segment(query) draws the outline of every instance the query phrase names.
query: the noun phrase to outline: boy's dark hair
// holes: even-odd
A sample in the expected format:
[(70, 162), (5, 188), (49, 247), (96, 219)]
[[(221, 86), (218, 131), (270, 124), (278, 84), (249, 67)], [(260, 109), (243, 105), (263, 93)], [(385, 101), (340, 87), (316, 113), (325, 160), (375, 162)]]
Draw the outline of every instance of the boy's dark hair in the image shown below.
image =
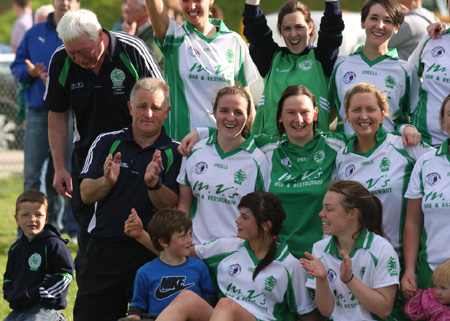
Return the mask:
[(25, 203), (23, 202), (39, 203), (44, 205), (46, 213), (47, 211), (48, 213), (48, 201), (45, 195), (41, 192), (37, 190), (26, 190), (20, 194), (16, 200), (16, 205), (15, 214), (17, 215), (19, 210), (20, 204)]
[(156, 250), (161, 251), (164, 249), (160, 244), (159, 241), (161, 238), (167, 245), (170, 241), (173, 234), (177, 232), (187, 231), (192, 228), (192, 222), (189, 216), (184, 212), (179, 210), (173, 209), (161, 209), (156, 212), (153, 216), (147, 227), (147, 230), (150, 235), (153, 244)]
[(25, 8), (29, 6), (29, 4), (30, 0), (14, 0), (14, 2), (17, 6), (21, 8)]

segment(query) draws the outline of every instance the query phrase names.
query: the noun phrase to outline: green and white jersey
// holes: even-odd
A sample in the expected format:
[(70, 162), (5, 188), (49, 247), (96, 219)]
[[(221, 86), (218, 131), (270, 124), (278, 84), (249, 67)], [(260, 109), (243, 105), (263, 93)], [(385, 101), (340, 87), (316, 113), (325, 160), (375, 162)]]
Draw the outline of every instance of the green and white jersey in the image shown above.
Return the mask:
[(197, 143), (194, 147), (190, 157), (183, 159), (179, 175), (177, 179), (178, 183), (191, 187), (194, 197), (191, 209), (191, 216), (193, 223), (192, 236), (194, 244), (205, 243), (218, 238), (237, 236), (237, 232), (235, 220), (239, 216), (238, 205), (242, 197), (256, 190), (265, 191), (265, 180), (268, 176), (268, 163), (264, 154), (256, 146), (252, 135), (237, 149), (224, 154), (218, 145), (216, 133), (213, 136)]
[(238, 238), (232, 239), (221, 239), (205, 244), (195, 246), (196, 255), (209, 266), (213, 278), (217, 283), (219, 290), (219, 297), (227, 297), (233, 300), (246, 309), (259, 321), (277, 320), (282, 321), (295, 320), (294, 314), (305, 314), (314, 310), (315, 306), (305, 286), (307, 275), (300, 262), (289, 253), (287, 245), (283, 242), (278, 248), (274, 260), (267, 266), (259, 272), (254, 281), (252, 279), (254, 269), (260, 261), (250, 249), (249, 242)]
[(444, 245), (450, 244), (450, 234), (448, 230), (450, 223), (450, 156), (449, 147), (450, 139), (447, 139), (436, 152), (430, 152), (421, 157), (417, 162), (411, 175), (411, 179), (406, 193), (404, 198), (413, 199), (422, 199), (422, 209), (424, 217), (424, 226), (421, 239), (421, 249), (419, 253), (420, 259), (425, 261), (433, 271), (450, 257), (450, 249)]
[(257, 72), (249, 53), (248, 48), (243, 39), (236, 33), (229, 30), (221, 20), (211, 19), (211, 23), (217, 26), (218, 32), (208, 39), (187, 21), (181, 26), (171, 19), (163, 44), (158, 43), (165, 57), (165, 76), (170, 89), (170, 101), (172, 109), (164, 125), (169, 136), (176, 140), (180, 140), (196, 127), (205, 126), (215, 126), (215, 120), (212, 114), (213, 104), (217, 91), (223, 87), (237, 84), (242, 87), (246, 87), (257, 78)]
[(256, 143), (266, 155), (269, 162), (270, 170), (269, 191), (278, 196), (281, 200), (287, 216), (283, 223), (284, 227), (279, 236), (280, 240), (287, 242), (292, 253), (296, 258), (304, 257), (304, 251), (310, 252), (314, 243), (322, 238), (323, 234), (321, 219), (318, 215), (322, 208), (322, 201), (328, 186), (334, 176), (337, 151), (345, 146), (345, 134), (325, 133), (317, 131), (312, 141), (308, 142), (303, 148), (289, 142), (285, 136), (283, 140), (276, 136), (255, 136)]
[[(352, 55), (338, 57), (330, 82), (330, 97), (332, 97), (332, 105), (336, 110), (338, 114), (338, 121), (341, 122), (346, 118), (345, 114), (344, 99), (346, 92), (358, 83), (369, 83), (375, 85), (379, 90), (387, 95), (392, 120), (386, 117), (384, 118), (383, 125), (388, 133), (398, 129), (398, 125), (409, 123), (409, 115), (414, 111), (411, 109), (417, 105), (418, 97), (419, 80), (414, 67), (411, 63), (399, 59), (396, 49), (392, 49), (385, 55), (375, 60), (371, 61), (363, 54), (361, 45)], [(350, 134), (355, 132), (348, 122), (342, 123), (336, 130)]]
[[(387, 240), (380, 236), (366, 230), (363, 230), (356, 243), (355, 248), (349, 255), (352, 261), (352, 269), (354, 276), (371, 289), (382, 288), (399, 283), (400, 267), (397, 255), (391, 244)], [(335, 244), (335, 237), (331, 236), (314, 244), (312, 255), (320, 259), (324, 265), (327, 271), (329, 286), (335, 298), (335, 306), (331, 316), (334, 321), (363, 320), (379, 320), (376, 316), (372, 315), (366, 308), (362, 306), (349, 289), (340, 279), (340, 267), (342, 262), (342, 258)], [(308, 279), (305, 285), (309, 288), (316, 289), (316, 279), (308, 274)]]
[(450, 29), (447, 29), (439, 39), (432, 39), (428, 36), (423, 39), (408, 60), (411, 63), (417, 68), (418, 76), (423, 78), (419, 91), (419, 102), (412, 115), (411, 122), (418, 130), (422, 135), (422, 139), (427, 143), (434, 146), (440, 146), (444, 140), (448, 137), (440, 132), (439, 110), (442, 103), (445, 98), (450, 92), (450, 61), (449, 57), (450, 49)]
[(412, 170), (416, 161), (420, 156), (433, 149), (427, 145), (423, 144), (404, 148), (401, 136), (389, 134), (381, 127), (377, 132), (376, 136), (377, 144), (368, 153), (360, 153), (355, 151), (354, 146), (357, 139), (356, 135), (351, 138), (345, 148), (339, 151), (336, 159), (337, 179), (358, 181), (364, 186), (373, 194), (379, 198), (383, 206), (383, 230), (400, 257), (402, 257), (402, 243), (406, 211), (407, 201), (403, 196), (407, 188)]

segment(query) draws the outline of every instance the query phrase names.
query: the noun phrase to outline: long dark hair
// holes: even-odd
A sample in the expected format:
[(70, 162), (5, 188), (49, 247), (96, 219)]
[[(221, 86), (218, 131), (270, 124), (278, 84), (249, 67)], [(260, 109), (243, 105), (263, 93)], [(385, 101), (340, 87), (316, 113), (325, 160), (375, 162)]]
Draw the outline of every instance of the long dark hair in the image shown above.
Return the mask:
[(359, 236), (364, 228), (365, 228), (369, 231), (379, 235), (385, 237), (382, 228), (382, 203), (377, 197), (369, 192), (363, 185), (358, 182), (349, 180), (339, 180), (330, 183), (328, 190), (342, 195), (341, 204), (347, 212), (356, 209), (359, 211), (358, 222), (359, 220), (359, 229), (353, 236), (354, 240)]
[(238, 208), (245, 207), (251, 211), (256, 220), (258, 227), (258, 238), (264, 238), (264, 231), (262, 227), (263, 223), (270, 221), (272, 225), (268, 233), (272, 240), (269, 250), (264, 258), (259, 263), (256, 267), (253, 273), (253, 279), (254, 281), (259, 272), (271, 263), (275, 257), (277, 249), (277, 245), (275, 236), (279, 234), (283, 227), (282, 223), (286, 217), (286, 214), (282, 206), (281, 200), (272, 193), (268, 192), (257, 191), (248, 194), (241, 199)]

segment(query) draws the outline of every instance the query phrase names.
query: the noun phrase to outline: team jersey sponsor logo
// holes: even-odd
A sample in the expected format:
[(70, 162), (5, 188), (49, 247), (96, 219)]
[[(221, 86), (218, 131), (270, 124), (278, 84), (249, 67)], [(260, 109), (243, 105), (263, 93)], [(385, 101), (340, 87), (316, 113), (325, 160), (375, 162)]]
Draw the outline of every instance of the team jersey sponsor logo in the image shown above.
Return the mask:
[(391, 163), (391, 161), (386, 157), (385, 157), (381, 160), (380, 164), (380, 168), (382, 172), (384, 172), (389, 171)]
[(265, 279), (265, 290), (269, 291), (267, 292), (272, 292), (272, 290), (276, 287), (277, 283), (276, 277), (270, 276)]
[(43, 43), (45, 43), (45, 38), (39, 36), (38, 39), (40, 41)]
[(187, 288), (192, 287), (196, 283), (184, 284), (187, 277), (183, 276), (170, 276), (166, 277), (162, 277), (160, 283), (155, 291), (155, 296), (158, 300), (162, 300), (167, 298)]
[(289, 157), (284, 157), (286, 158), (281, 159), (281, 164), (288, 167), (292, 167), (292, 165), (291, 161)]
[(386, 87), (393, 89), (396, 84), (397, 83), (395, 78), (389, 75), (384, 79)]
[(198, 175), (205, 173), (207, 171), (208, 167), (207, 163), (206, 163), (202, 161), (202, 162), (197, 163), (195, 167), (195, 173)]
[(119, 164), (119, 166), (125, 168), (129, 168), (128, 164), (125, 162), (120, 161)]
[(343, 80), (345, 84), (349, 84), (355, 81), (356, 79), (356, 74), (354, 72), (350, 71), (346, 73), (345, 74), (343, 78)]
[(300, 63), (299, 64), (299, 68), (305, 71), (309, 70), (311, 69), (313, 65), (313, 61), (310, 59), (307, 60)]
[(225, 57), (228, 62), (229, 64), (230, 62), (230, 64), (234, 62), (235, 56), (234, 52), (230, 49), (228, 49), (225, 53)]
[(443, 56), (444, 56), (445, 52), (445, 49), (441, 46), (437, 46), (433, 48), (431, 52), (433, 58), (439, 58)]
[(322, 150), (317, 151), (314, 155), (313, 158), (316, 163), (322, 163), (324, 161), (325, 157), (325, 152)]
[(290, 71), (290, 69), (283, 69), (275, 68), (276, 71), (281, 73), (285, 73)]
[(28, 263), (31, 271), (36, 271), (40, 267), (42, 260), (41, 254), (35, 253), (31, 255), (28, 260)]
[(228, 169), (228, 165), (224, 164), (216, 163), (215, 162), (214, 167), (224, 169)]
[(188, 47), (190, 48), (188, 49), (191, 56), (194, 57), (200, 57), (200, 52), (191, 46), (192, 47)]
[(72, 83), (70, 87), (71, 89), (72, 90), (84, 88), (84, 83), (82, 81), (78, 81), (80, 82)]
[(241, 272), (241, 267), (237, 262), (236, 264), (230, 265), (227, 270), (228, 274), (232, 277), (234, 277), (240, 274)]
[(330, 268), (327, 273), (328, 280), (331, 282), (335, 282), (337, 278), (337, 272)]
[(114, 88), (115, 87), (119, 87), (123, 86), (123, 83), (126, 77), (125, 73), (120, 69), (116, 68), (113, 69), (110, 75), (110, 78), (113, 83)]
[(431, 173), (426, 176), (426, 182), (429, 186), (433, 186), (440, 182), (441, 178), (440, 174), (435, 172)]
[(371, 161), (365, 161), (361, 163), (361, 166), (372, 165), (373, 164), (373, 160), (369, 160)]
[(394, 257), (391, 256), (387, 263), (387, 265), (386, 267), (391, 277), (393, 276), (397, 276), (398, 274), (397, 262)]
[(247, 177), (246, 173), (243, 170), (239, 169), (239, 170), (235, 172), (233, 176), (235, 184), (242, 185), (243, 182)]
[(347, 177), (347, 178), (351, 176), (354, 172), (355, 170), (355, 166), (352, 164), (348, 166), (347, 167), (345, 170), (345, 177)]

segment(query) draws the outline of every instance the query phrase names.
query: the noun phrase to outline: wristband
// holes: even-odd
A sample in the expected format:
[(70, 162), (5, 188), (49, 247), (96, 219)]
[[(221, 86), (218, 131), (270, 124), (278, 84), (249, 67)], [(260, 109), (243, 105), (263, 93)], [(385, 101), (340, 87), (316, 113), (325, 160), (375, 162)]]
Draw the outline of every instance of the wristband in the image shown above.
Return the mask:
[(352, 272), (351, 278), (349, 280), (345, 281), (342, 282), (345, 284), (349, 283), (352, 279), (353, 279), (354, 275)]
[(161, 189), (162, 185), (162, 180), (160, 176), (159, 175), (158, 180), (155, 186), (153, 187), (149, 187), (147, 184), (147, 189), (150, 191), (157, 190)]

